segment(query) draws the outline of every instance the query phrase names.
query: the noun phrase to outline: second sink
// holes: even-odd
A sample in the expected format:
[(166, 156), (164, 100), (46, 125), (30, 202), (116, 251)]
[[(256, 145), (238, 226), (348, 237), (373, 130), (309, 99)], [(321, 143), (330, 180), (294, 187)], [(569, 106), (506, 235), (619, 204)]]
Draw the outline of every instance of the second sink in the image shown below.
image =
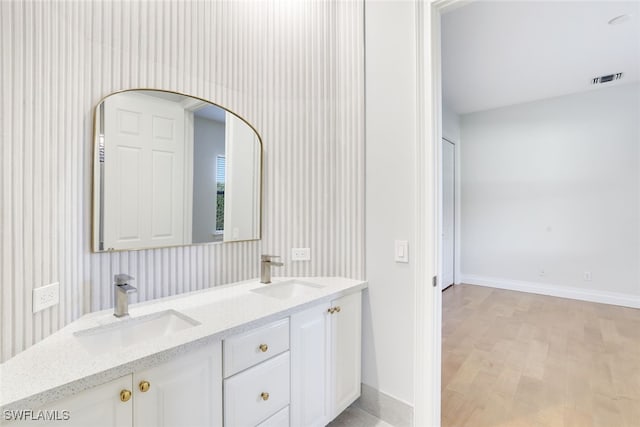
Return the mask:
[(287, 299), (309, 295), (314, 295), (319, 289), (323, 288), (323, 286), (311, 283), (294, 280), (284, 282), (261, 285), (260, 287), (252, 289), (251, 291), (262, 295), (279, 299)]

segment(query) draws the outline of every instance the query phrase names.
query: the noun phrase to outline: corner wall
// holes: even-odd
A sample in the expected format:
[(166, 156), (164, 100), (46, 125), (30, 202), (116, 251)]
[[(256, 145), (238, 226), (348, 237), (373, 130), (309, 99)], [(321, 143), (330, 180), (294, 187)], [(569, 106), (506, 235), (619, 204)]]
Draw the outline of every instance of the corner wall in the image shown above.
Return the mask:
[[(463, 281), (640, 307), (640, 150), (640, 84), (633, 83), (463, 116), (462, 137), (462, 263)], [(590, 273), (590, 280), (585, 280), (585, 273)]]
[[(410, 412), (413, 404), (415, 336), (414, 282), (415, 278), (414, 242), (415, 228), (415, 150), (417, 123), (416, 4), (410, 1), (368, 1), (365, 7), (366, 47), (366, 277), (369, 282), (363, 307), (363, 367), (362, 380), (370, 394), (380, 392), (404, 403)], [(409, 263), (395, 263), (394, 258), (394, 243), (396, 239), (409, 241)]]

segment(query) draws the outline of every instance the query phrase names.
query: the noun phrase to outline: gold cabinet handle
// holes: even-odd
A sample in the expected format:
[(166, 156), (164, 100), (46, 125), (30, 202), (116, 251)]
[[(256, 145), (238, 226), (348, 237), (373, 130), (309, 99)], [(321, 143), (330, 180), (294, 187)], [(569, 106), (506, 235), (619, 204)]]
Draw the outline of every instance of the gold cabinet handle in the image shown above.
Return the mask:
[(120, 393), (120, 399), (122, 402), (126, 402), (130, 400), (132, 394), (130, 390), (123, 389)]
[(327, 311), (329, 314), (333, 314), (335, 310), (336, 309), (332, 307), (327, 310)]
[(338, 305), (335, 309), (336, 312), (340, 312), (341, 311), (341, 307), (339, 306)]
[(147, 381), (141, 381), (139, 384), (139, 390), (142, 392), (146, 392), (148, 391), (150, 387), (150, 383)]
[(267, 401), (269, 398), (269, 393), (265, 392), (262, 392), (261, 395), (260, 395), (263, 401)]
[(267, 352), (268, 350), (268, 345), (266, 344), (261, 344), (259, 347), (259, 349), (263, 352)]

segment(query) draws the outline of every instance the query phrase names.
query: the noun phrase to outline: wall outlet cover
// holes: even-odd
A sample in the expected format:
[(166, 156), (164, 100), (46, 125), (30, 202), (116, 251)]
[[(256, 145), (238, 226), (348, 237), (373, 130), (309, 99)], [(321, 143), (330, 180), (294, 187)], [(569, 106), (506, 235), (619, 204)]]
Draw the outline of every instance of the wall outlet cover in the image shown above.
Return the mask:
[(58, 304), (59, 302), (59, 281), (51, 284), (33, 289), (32, 294), (32, 308), (33, 314), (37, 312)]
[(291, 251), (291, 260), (294, 261), (307, 261), (311, 260), (310, 252), (310, 248), (292, 248)]

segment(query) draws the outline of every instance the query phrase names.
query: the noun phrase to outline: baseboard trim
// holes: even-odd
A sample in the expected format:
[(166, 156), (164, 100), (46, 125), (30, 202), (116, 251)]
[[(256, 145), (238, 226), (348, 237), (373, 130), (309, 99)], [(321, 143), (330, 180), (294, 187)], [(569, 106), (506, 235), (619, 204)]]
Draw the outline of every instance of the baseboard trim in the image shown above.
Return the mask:
[(407, 403), (386, 394), (366, 384), (361, 384), (361, 396), (355, 401), (354, 405), (360, 409), (396, 427), (409, 427), (413, 426), (413, 407)]
[(635, 308), (640, 308), (640, 296), (619, 293), (585, 289), (522, 281), (512, 280), (507, 279), (465, 274), (461, 276), (461, 282), (467, 284), (524, 292), (578, 300), (607, 304)]

